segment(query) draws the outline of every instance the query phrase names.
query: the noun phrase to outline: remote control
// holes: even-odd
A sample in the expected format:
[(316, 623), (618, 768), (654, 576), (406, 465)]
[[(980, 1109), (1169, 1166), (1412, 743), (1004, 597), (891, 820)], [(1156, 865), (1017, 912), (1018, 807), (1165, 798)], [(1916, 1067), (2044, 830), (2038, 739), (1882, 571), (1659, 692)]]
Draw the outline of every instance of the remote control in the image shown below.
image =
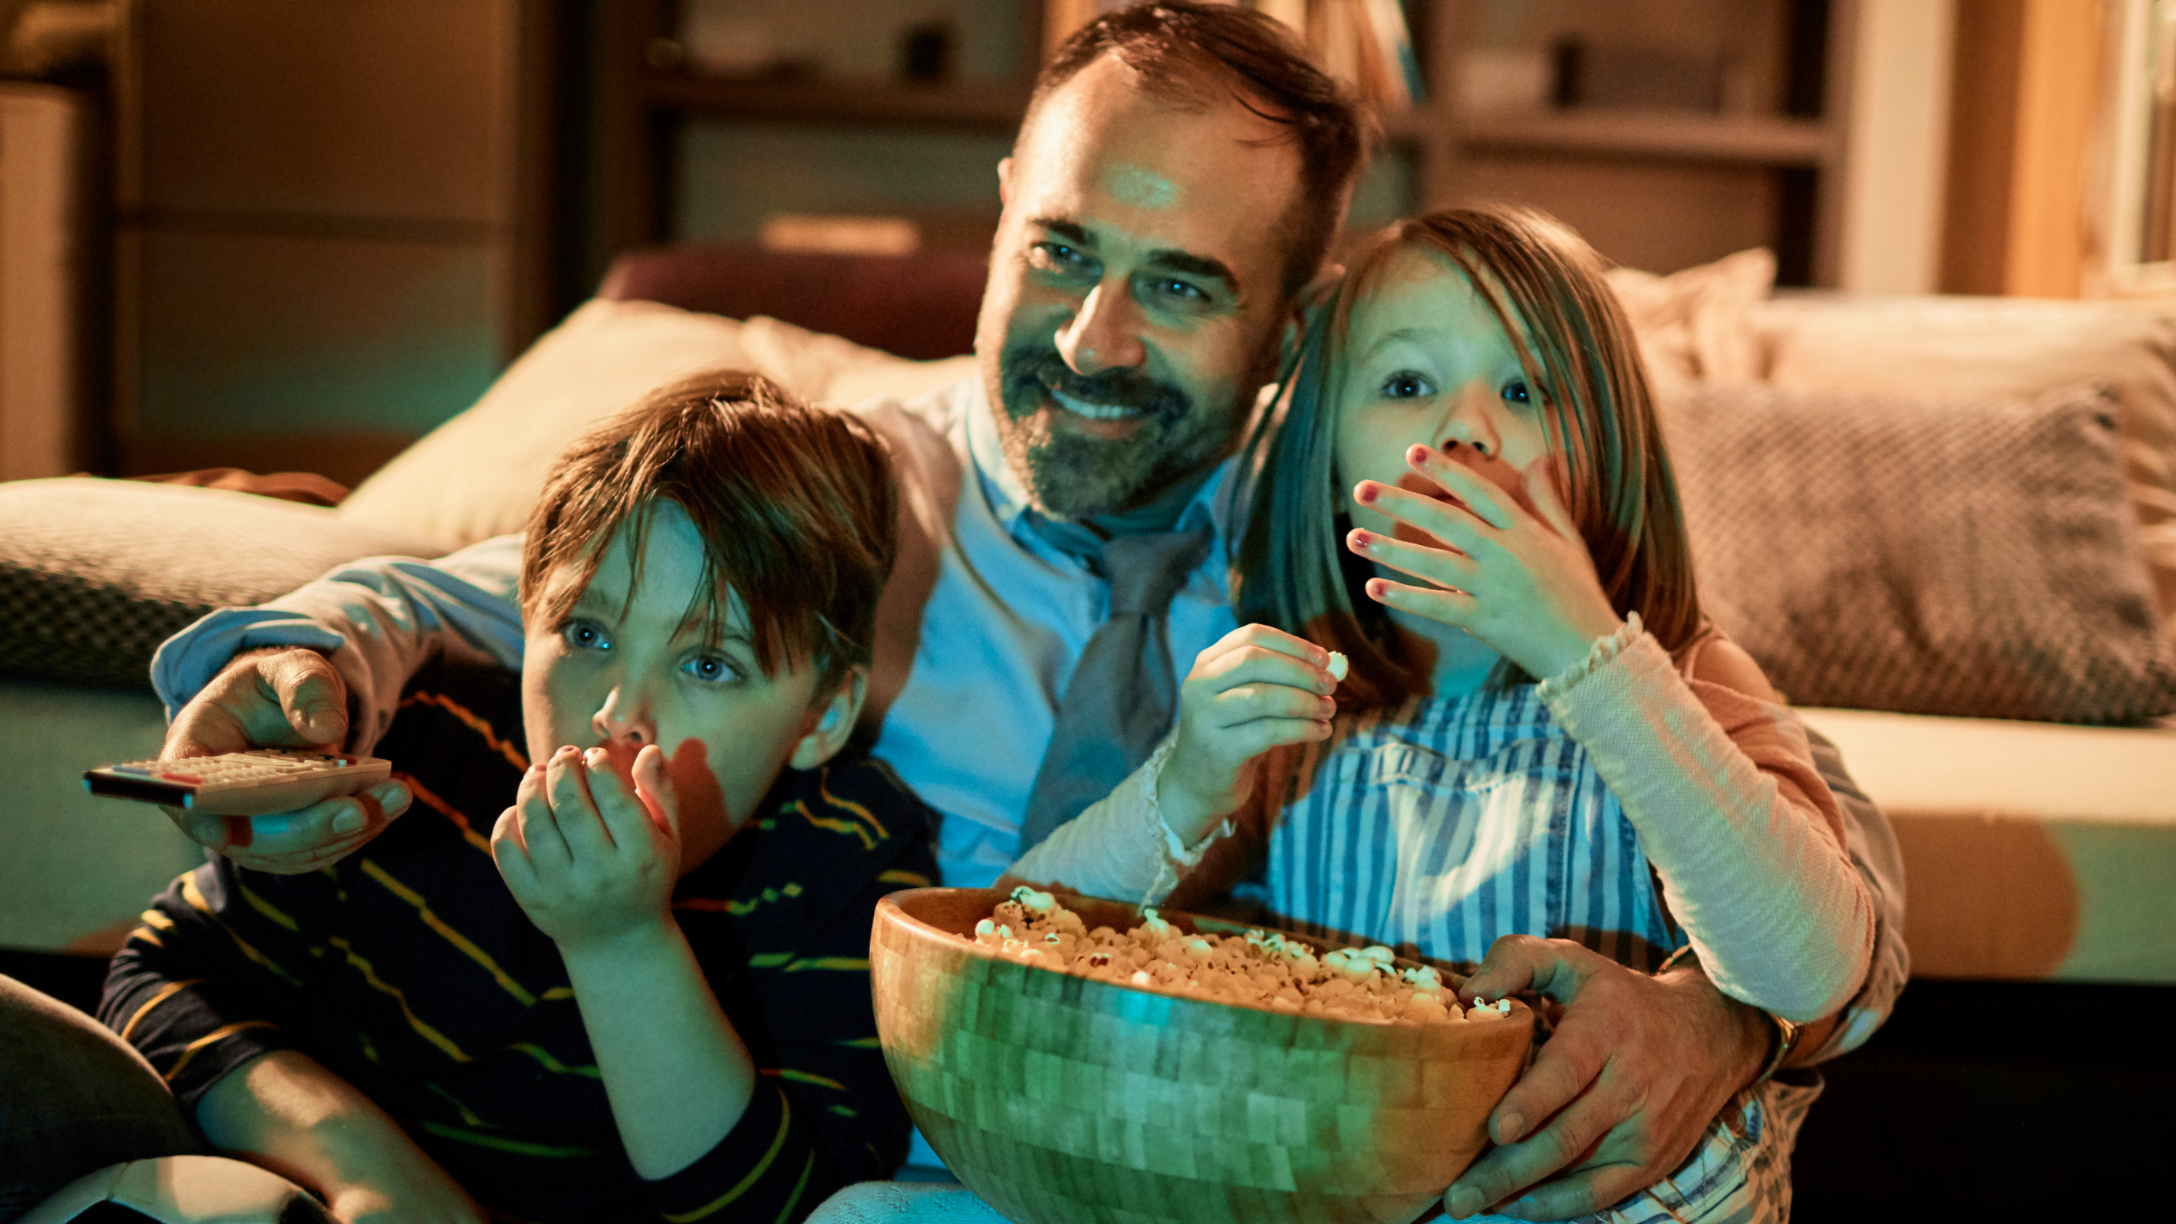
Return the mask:
[(281, 749), (264, 749), (222, 755), (132, 762), (87, 770), (83, 776), (86, 790), (94, 794), (177, 806), (219, 815), (248, 816), (287, 812), (327, 798), (357, 793), (389, 778), (390, 762), (377, 758)]

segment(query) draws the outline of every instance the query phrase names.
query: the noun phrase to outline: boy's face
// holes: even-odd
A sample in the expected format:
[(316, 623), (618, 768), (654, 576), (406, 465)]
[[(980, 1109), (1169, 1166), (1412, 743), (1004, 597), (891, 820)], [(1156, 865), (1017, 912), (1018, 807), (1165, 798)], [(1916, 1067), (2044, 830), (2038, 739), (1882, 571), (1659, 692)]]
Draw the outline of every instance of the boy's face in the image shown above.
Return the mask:
[[(630, 523), (613, 536), (592, 582), (561, 623), (527, 623), (522, 689), (529, 759), (542, 762), (561, 746), (603, 747), (624, 781), (641, 746), (655, 742), (664, 754), (679, 804), (682, 874), (706, 861), (750, 815), (785, 764), (811, 769), (833, 753), (859, 710), (854, 681), (820, 702), (807, 662), (766, 678), (756, 662), (744, 606), (736, 593), (723, 639), (706, 646), (701, 621), (687, 618), (703, 579), (706, 553), (702, 539), (682, 508), (667, 499), (650, 508), (640, 582), (633, 575), (633, 544), (638, 525)], [(575, 578), (565, 571), (546, 577), (550, 585)]]

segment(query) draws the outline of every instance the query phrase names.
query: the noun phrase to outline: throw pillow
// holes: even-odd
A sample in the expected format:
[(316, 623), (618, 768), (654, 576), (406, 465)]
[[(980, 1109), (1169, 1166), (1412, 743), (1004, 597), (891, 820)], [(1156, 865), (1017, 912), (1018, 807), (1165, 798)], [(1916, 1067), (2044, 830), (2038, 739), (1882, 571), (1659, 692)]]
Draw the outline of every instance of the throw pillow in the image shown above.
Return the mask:
[(0, 673), (59, 681), (147, 687), (149, 662), (160, 642), (215, 607), (256, 603), (278, 596), (348, 561), (375, 555), (414, 555), (430, 545), (345, 521), (332, 510), (237, 492), (126, 481), (66, 477), (0, 484)]
[(1703, 603), (1711, 617), (1754, 656), (1792, 703), (1916, 713), (2091, 723), (2129, 723), (2176, 711), (2176, 667), (2161, 628), (2123, 477), (2118, 400), (2112, 391), (2088, 385), (2034, 399), (1911, 398), (1685, 383), (1663, 391), (1662, 413), (1694, 550)]
[(595, 300), (583, 305), (512, 364), (474, 405), (432, 431), (358, 486), (339, 507), (342, 517), (372, 528), (430, 540), (438, 554), (521, 528), (552, 461), (592, 424), (628, 408), (657, 387), (702, 370), (731, 367), (759, 371), (805, 399), (832, 403), (831, 387), (872, 366), (895, 367), (907, 373), (944, 363), (909, 363), (848, 341), (761, 316), (743, 322), (647, 302)]
[(1606, 278), (1631, 320), (1647, 370), (1658, 381), (1704, 380), (1733, 382), (1756, 381), (1763, 375), (1764, 355), (1761, 340), (1753, 326), (1753, 311), (1772, 291), (1776, 265), (1772, 252), (1757, 247), (1665, 276), (1627, 268), (1610, 269)]
[(2176, 636), (2176, 309), (2165, 303), (2093, 302), (1961, 297), (1846, 299), (1812, 296), (1775, 299), (1756, 308), (1753, 323), (1773, 355), (1767, 380), (1779, 386), (1894, 395), (1961, 397), (2028, 397), (2089, 381), (2112, 384), (2123, 398), (2123, 462), (2166, 633)]

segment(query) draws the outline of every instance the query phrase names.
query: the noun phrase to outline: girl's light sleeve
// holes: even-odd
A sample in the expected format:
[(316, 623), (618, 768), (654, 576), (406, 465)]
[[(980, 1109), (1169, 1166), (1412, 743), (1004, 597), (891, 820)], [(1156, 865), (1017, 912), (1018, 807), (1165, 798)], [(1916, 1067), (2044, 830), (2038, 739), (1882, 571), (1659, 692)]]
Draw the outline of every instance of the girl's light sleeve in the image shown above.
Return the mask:
[(1841, 1009), (1867, 975), (1877, 926), (1874, 900), (1845, 852), (1842, 813), (1817, 770), (1803, 730), (1786, 709), (1716, 684), (1685, 678), (1635, 616), (1623, 632), (1598, 642), (1586, 662), (1542, 683), (1539, 694), (1568, 732), (1584, 747), (1637, 830), (1675, 918), (1682, 924), (1709, 977), (1725, 994), (1795, 1021), (1812, 1021)]

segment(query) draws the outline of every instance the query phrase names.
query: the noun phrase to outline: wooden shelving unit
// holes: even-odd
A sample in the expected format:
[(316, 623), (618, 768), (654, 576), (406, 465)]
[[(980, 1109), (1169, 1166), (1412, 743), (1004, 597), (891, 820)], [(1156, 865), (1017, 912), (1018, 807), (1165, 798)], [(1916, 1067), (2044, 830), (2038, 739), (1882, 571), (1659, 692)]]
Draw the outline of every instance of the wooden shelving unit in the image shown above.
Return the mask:
[[(1541, 163), (1572, 168), (1596, 181), (1610, 173), (1735, 175), (1734, 183), (1774, 175), (1768, 242), (1779, 250), (1786, 280), (1832, 284), (1845, 129), (1837, 100), (1847, 95), (1848, 58), (1832, 50), (1847, 45), (1855, 0), (1768, 0), (1787, 45), (1779, 52), (1799, 96), (1768, 110), (1732, 114), (1592, 109), (1467, 112), (1458, 103), (1457, 77), (1473, 45), (1482, 0), (1410, 0), (1408, 6), (1428, 94), (1424, 104), (1382, 120), (1389, 151), (1411, 166), (1409, 211), (1468, 200), (1475, 182), (1496, 183), (1486, 171)], [(707, 77), (684, 67), (673, 40), (678, 7), (670, 0), (630, 0), (601, 7), (597, 97), (604, 119), (597, 165), (608, 190), (594, 235), (607, 251), (670, 239), (674, 134), (690, 121), (792, 122), (873, 130), (944, 130), (1007, 134), (1016, 128), (1028, 97), (1028, 80), (996, 85), (918, 86), (837, 81), (766, 81)], [(1024, 28), (1022, 35), (1041, 47), (1039, 31)]]

